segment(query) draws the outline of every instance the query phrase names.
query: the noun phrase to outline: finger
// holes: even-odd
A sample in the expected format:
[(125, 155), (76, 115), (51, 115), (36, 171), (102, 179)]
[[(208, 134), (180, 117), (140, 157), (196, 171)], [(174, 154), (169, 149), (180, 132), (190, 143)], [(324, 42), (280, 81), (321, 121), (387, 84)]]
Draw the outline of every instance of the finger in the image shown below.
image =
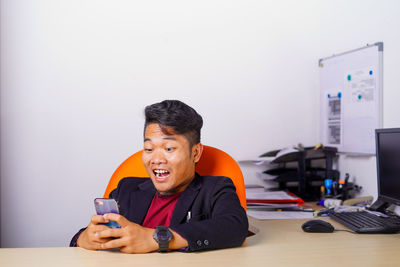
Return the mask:
[(103, 248), (103, 244), (106, 242), (95, 242), (95, 241), (91, 243), (90, 248), (90, 249), (94, 250), (98, 250), (103, 249), (102, 246)]
[(99, 237), (99, 233), (108, 229), (110, 228), (104, 225), (95, 225), (91, 224), (93, 225), (89, 225), (87, 229), (87, 234), (88, 240), (90, 240), (92, 242), (100, 242), (104, 243), (105, 242), (109, 240), (104, 240), (103, 238)]
[(103, 234), (104, 235), (99, 234), (102, 233), (104, 230), (100, 231), (96, 231), (91, 233), (91, 237), (94, 241), (101, 242), (105, 242), (105, 239), (111, 239), (111, 238)]
[(113, 239), (111, 238), (102, 238), (99, 236), (99, 232), (98, 232), (91, 234), (90, 242), (94, 244), (98, 243), (99, 244), (107, 242)]
[(105, 243), (101, 244), (101, 249), (105, 249), (120, 248), (125, 246), (125, 241), (124, 243), (123, 239), (119, 238), (120, 239), (114, 239)]
[(104, 215), (105, 220), (109, 220), (117, 222), (121, 227), (125, 227), (131, 223), (129, 220), (128, 220), (123, 216), (119, 214), (112, 213), (108, 213)]
[(101, 240), (98, 233), (102, 232), (103, 231), (108, 229), (109, 228), (103, 225), (90, 225), (87, 229), (87, 237), (92, 241), (99, 241)]
[(90, 232), (100, 232), (108, 229), (110, 228), (105, 225), (101, 224), (95, 224), (97, 225), (92, 225), (88, 227)]
[(105, 216), (99, 215), (93, 215), (91, 219), (91, 224), (95, 224), (96, 225), (100, 223), (105, 223), (109, 222), (103, 217)]
[(113, 239), (114, 238), (108, 237), (102, 237), (100, 236), (100, 232), (95, 232), (93, 235), (93, 239), (92, 241), (96, 243), (100, 243), (99, 244), (107, 242)]
[(116, 228), (107, 228), (107, 229), (100, 232), (97, 232), (97, 236), (100, 238), (111, 238), (109, 237), (117, 238), (122, 237), (124, 234), (124, 230)]

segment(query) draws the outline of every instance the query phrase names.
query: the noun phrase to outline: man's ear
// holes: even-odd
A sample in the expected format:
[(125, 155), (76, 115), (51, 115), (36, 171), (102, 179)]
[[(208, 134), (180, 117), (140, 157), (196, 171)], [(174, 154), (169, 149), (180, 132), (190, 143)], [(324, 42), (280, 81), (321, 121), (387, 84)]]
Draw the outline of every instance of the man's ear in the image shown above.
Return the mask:
[(195, 144), (192, 148), (192, 153), (194, 161), (194, 163), (196, 163), (200, 160), (203, 150), (203, 145), (200, 143)]

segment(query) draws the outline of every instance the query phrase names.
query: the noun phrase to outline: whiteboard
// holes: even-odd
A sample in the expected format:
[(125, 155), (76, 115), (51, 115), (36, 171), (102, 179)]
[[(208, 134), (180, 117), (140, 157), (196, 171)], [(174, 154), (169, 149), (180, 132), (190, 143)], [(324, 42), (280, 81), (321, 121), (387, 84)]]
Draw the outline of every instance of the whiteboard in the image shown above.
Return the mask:
[(374, 44), (319, 60), (320, 80), (320, 137), (324, 145), (337, 147), (339, 152), (359, 154), (375, 154), (375, 128), (382, 128), (383, 54), (383, 43), (379, 42)]

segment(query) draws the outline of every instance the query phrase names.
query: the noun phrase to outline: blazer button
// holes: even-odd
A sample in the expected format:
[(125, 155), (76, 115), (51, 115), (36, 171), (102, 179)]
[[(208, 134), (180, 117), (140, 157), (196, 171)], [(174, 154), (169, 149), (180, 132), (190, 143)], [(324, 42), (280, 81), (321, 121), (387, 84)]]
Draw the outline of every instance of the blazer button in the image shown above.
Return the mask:
[(204, 243), (207, 247), (209, 245), (209, 241), (208, 240), (204, 240)]
[(197, 244), (198, 246), (202, 246), (202, 241), (201, 240), (197, 240)]

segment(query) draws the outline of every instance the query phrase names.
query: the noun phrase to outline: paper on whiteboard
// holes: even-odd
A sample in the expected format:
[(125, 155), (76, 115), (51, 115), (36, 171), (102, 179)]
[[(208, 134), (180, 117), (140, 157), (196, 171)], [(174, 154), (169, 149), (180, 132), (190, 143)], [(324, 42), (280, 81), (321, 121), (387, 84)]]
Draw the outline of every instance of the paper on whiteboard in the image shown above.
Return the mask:
[(345, 79), (345, 87), (344, 94), (350, 96), (346, 98), (346, 110), (344, 118), (345, 124), (342, 126), (347, 129), (351, 129), (345, 141), (347, 147), (350, 151), (354, 150), (358, 147), (374, 147), (374, 133), (373, 129), (370, 129), (370, 125), (377, 125), (376, 110), (376, 103), (375, 99), (376, 91), (376, 85), (375, 70), (372, 68), (363, 68), (350, 71), (347, 72)]
[(349, 102), (347, 106), (348, 110), (346, 112), (348, 118), (371, 117), (373, 118), (375, 114), (374, 110), (375, 110), (374, 96), (376, 88), (375, 74), (375, 70), (371, 68), (362, 68), (364, 69), (359, 69), (348, 72), (345, 78), (345, 93), (351, 96), (347, 98)]
[(341, 91), (334, 92), (336, 93), (327, 94), (327, 100), (326, 102), (327, 106), (326, 111), (327, 109), (327, 119), (326, 126), (327, 140), (328, 144), (336, 145), (340, 145), (342, 141), (342, 119), (341, 121), (342, 115), (341, 113), (342, 109), (342, 104)]

